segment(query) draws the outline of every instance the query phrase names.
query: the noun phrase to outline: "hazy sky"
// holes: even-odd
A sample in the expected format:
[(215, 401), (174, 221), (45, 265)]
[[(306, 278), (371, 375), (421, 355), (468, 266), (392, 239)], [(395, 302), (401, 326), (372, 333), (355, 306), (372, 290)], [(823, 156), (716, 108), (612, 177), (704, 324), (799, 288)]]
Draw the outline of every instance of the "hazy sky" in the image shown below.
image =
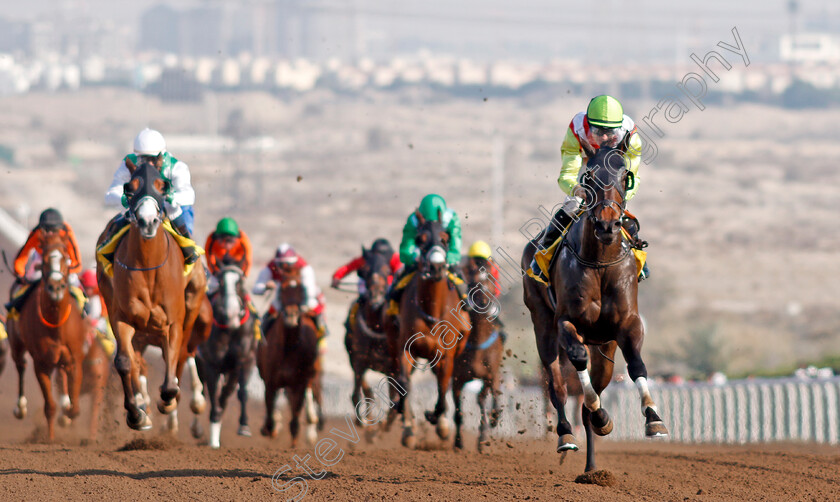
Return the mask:
[[(534, 59), (575, 56), (605, 63), (628, 60), (640, 62), (683, 60), (692, 51), (711, 50), (718, 41), (731, 39), (730, 30), (735, 25), (757, 61), (778, 51), (778, 36), (789, 31), (788, 0), (708, 0), (685, 2), (666, 0), (603, 0), (598, 3), (556, 0), (306, 0), (306, 5), (322, 5), (324, 12), (338, 14), (354, 9), (359, 13), (360, 27), (371, 49), (398, 53), (419, 45), (427, 46), (436, 51), (476, 58), (519, 58), (531, 54)], [(29, 0), (23, 1), (3, 0), (2, 16), (15, 19), (33, 19), (62, 10), (129, 24), (149, 7), (164, 3), (176, 8), (222, 3), (218, 0)], [(837, 32), (840, 25), (840, 3), (835, 0), (800, 0), (800, 22), (808, 28)], [(239, 4), (274, 3), (269, 0), (239, 0)]]

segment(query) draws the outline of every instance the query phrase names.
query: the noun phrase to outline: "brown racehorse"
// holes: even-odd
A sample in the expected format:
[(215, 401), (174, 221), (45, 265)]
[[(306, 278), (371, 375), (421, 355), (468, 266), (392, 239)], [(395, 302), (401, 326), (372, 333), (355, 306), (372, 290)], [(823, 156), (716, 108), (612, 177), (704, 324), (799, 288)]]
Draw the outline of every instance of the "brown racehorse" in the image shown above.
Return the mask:
[[(88, 332), (84, 347), (83, 374), (81, 390), (81, 395), (89, 395), (91, 400), (91, 415), (89, 427), (89, 441), (95, 442), (97, 438), (101, 408), (105, 395), (105, 390), (111, 367), (111, 360), (105, 349), (97, 339), (93, 329)], [(64, 372), (58, 372), (58, 387), (64, 396), (68, 394), (68, 384)]]
[[(449, 423), (446, 417), (446, 398), (451, 382), (456, 356), (464, 350), (470, 331), (469, 317), (455, 287), (449, 278), (446, 257), (450, 238), (439, 221), (426, 221), (417, 210), (416, 215), (420, 224), (417, 232), (416, 243), (421, 254), (420, 263), (417, 271), (403, 291), (400, 301), (400, 309), (397, 321), (386, 322), (389, 333), (389, 349), (392, 362), (391, 375), (406, 392), (398, 401), (394, 412), (402, 413), (403, 423), (402, 445), (413, 449), (416, 442), (414, 431), (414, 417), (410, 402), (410, 376), (414, 369), (432, 367), (437, 379), (438, 399), (434, 410), (425, 412), (426, 419), (436, 426), (436, 431), (441, 440), (449, 437)], [(421, 358), (430, 361), (423, 366), (417, 360)]]
[(142, 401), (139, 357), (146, 345), (152, 344), (162, 348), (165, 371), (158, 408), (163, 414), (171, 414), (176, 408), (180, 392), (177, 379), (182, 350), (187, 343), (184, 333), (190, 333), (205, 297), (206, 278), (202, 266), (195, 266), (189, 276), (184, 276), (184, 257), (174, 237), (160, 227), (165, 217), (163, 194), (169, 187), (158, 171), (163, 159), (159, 156), (155, 163), (142, 161), (139, 166), (126, 162), (132, 179), (124, 187), (128, 198), (130, 227), (119, 243), (114, 254), (113, 278), (107, 277), (100, 266), (97, 270), (97, 280), (109, 313), (109, 319), (117, 340), (116, 368), (122, 380), (128, 424), (131, 429), (144, 430), (151, 428), (151, 421), (138, 401)]
[(300, 413), (306, 401), (306, 415), (309, 426), (306, 433), (308, 441), (312, 443), (317, 439), (317, 427), (320, 413), (314, 404), (321, 404), (320, 382), (321, 364), (318, 351), (318, 335), (315, 323), (311, 316), (301, 310), (305, 297), (300, 269), (285, 270), (279, 285), (282, 309), (277, 320), (271, 324), (257, 348), (257, 365), (259, 373), (265, 384), (266, 419), (260, 433), (265, 436), (276, 437), (279, 431), (279, 420), (275, 415), (276, 401), (280, 390), (285, 389), (290, 408), (291, 418), (289, 426), (293, 447), (297, 445)]
[[(583, 391), (575, 369), (567, 358), (561, 358), (561, 372), (565, 386), (566, 398), (573, 397), (575, 401), (574, 410), (579, 409), (583, 403)], [(549, 391), (549, 381), (548, 374), (543, 366), (541, 373), (542, 375), (542, 383), (544, 412), (546, 420), (546, 436), (554, 431), (554, 422), (553, 415), (556, 413), (551, 402)], [(573, 429), (575, 434), (580, 433), (582, 429), (581, 417), (576, 411), (573, 415)]]
[(26, 401), (23, 388), (26, 364), (25, 353), (29, 352), (32, 359), (35, 373), (45, 399), (44, 411), (47, 419), (48, 439), (54, 440), (54, 419), (57, 405), (53, 399), (51, 377), (56, 368), (66, 376), (68, 384), (68, 394), (63, 394), (60, 399), (63, 413), (61, 420), (66, 424), (80, 413), (79, 398), (82, 382), (84, 352), (83, 347), (89, 328), (76, 301), (69, 292), (68, 271), (68, 254), (62, 239), (57, 233), (46, 236), (42, 245), (43, 259), (41, 266), (41, 278), (28, 300), (21, 308), (20, 317), (13, 325), (10, 336), (12, 353), (19, 375), (19, 397), (14, 416), (20, 419), (26, 415)]
[[(471, 380), (479, 378), (482, 382), (482, 388), (477, 397), (480, 415), (478, 447), (479, 452), (487, 440), (488, 426), (495, 429), (501, 414), (500, 397), (500, 370), (504, 347), (499, 328), (494, 321), (498, 315), (500, 307), (494, 293), (495, 285), (489, 271), (491, 267), (486, 258), (470, 257), (463, 268), (465, 278), (469, 286), (471, 305), (470, 317), (472, 328), (465, 349), (456, 359), (452, 387), (455, 410), (454, 420), (456, 425), (455, 448), (463, 448), (461, 430), (463, 419), (461, 408), (461, 395), (464, 385)], [(493, 404), (489, 417), (485, 408), (487, 398), (491, 393)]]
[[(368, 369), (388, 375), (391, 366), (386, 335), (383, 325), (383, 316), (388, 286), (388, 278), (391, 274), (390, 262), (391, 256), (362, 248), (364, 264), (357, 273), (365, 285), (364, 292), (351, 306), (350, 313), (352, 317), (345, 339), (345, 345), (354, 374), (354, 384), (352, 398), (353, 408), (358, 410), (363, 396), (368, 399), (373, 399), (373, 393), (364, 376)], [(368, 441), (373, 440), (374, 429), (369, 428), (366, 434)], [(359, 427), (363, 425), (358, 412), (356, 422)]]
[[(568, 357), (578, 374), (584, 391), (582, 416), (587, 442), (586, 472), (595, 469), (593, 432), (599, 435), (609, 434), (613, 428), (612, 420), (600, 404), (600, 394), (612, 378), (616, 348), (620, 348), (631, 376), (640, 393), (647, 437), (667, 436), (667, 430), (658, 414), (647, 385), (647, 372), (640, 353), (644, 336), (644, 328), (638, 312), (637, 294), (638, 290), (636, 265), (628, 245), (624, 243), (621, 232), (626, 192), (635, 182), (633, 175), (626, 167), (622, 150), (603, 147), (589, 160), (581, 182), (587, 193), (585, 216), (572, 225), (558, 251), (559, 255), (550, 271), (552, 288), (545, 288), (528, 275), (524, 277), (524, 300), (530, 311), (535, 331), (538, 351), (549, 378), (549, 395), (558, 415), (558, 452), (579, 449), (564, 411), (566, 394), (560, 360)], [(522, 260), (523, 269), (527, 268), (535, 252), (535, 245), (533, 241), (526, 246)], [(586, 367), (590, 361), (585, 345), (591, 347), (591, 370)]]

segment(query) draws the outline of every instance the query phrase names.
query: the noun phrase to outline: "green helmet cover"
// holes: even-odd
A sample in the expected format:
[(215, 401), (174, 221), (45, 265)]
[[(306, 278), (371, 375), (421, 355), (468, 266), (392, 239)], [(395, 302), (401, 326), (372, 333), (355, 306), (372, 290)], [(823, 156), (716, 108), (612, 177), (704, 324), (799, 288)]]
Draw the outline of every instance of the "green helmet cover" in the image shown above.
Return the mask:
[(220, 220), (217, 225), (216, 230), (216, 234), (221, 235), (238, 236), (240, 232), (238, 225), (234, 219), (229, 217), (225, 217)]
[(589, 124), (600, 127), (609, 128), (615, 128), (620, 127), (623, 121), (623, 108), (620, 102), (614, 97), (607, 95), (600, 95), (592, 99), (589, 104), (586, 112)]
[(438, 221), (438, 210), (442, 213), (446, 211), (447, 209), (445, 200), (440, 195), (434, 194), (427, 194), (421, 201), (419, 208), (420, 214), (427, 220), (434, 221)]

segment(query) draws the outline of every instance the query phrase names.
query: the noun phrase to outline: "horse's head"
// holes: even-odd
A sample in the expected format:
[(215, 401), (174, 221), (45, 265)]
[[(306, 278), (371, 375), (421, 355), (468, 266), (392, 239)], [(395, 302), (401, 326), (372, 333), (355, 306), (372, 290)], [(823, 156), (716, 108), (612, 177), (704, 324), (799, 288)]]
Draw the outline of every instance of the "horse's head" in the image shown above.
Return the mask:
[(634, 175), (626, 168), (624, 155), (621, 149), (615, 148), (602, 147), (587, 163), (587, 167), (582, 177), (581, 184), (586, 192), (585, 206), (587, 210), (587, 216), (593, 224), (596, 238), (603, 243), (608, 245), (616, 242), (620, 235), (621, 225), (621, 218), (624, 214), (626, 202), (625, 198), (627, 190), (631, 189), (635, 181)]
[(63, 239), (59, 233), (50, 232), (45, 234), (42, 245), (43, 255), (43, 261), (41, 265), (42, 280), (45, 290), (52, 301), (57, 302), (62, 300), (68, 288), (68, 277), (69, 267), (67, 250)]
[(282, 305), (284, 322), (287, 327), (298, 327), (302, 313), (302, 307), (305, 303), (305, 292), (301, 276), (301, 269), (291, 266), (281, 266), (280, 271), (279, 291), (280, 301)]
[(445, 277), (446, 267), (446, 257), (449, 246), (450, 237), (441, 223), (442, 216), (439, 212), (438, 220), (425, 220), (418, 210), (415, 214), (419, 222), (415, 243), (420, 251), (421, 262), (420, 271), (423, 277), (437, 281), (441, 280)]
[[(494, 291), (495, 285), (490, 274), (492, 266), (488, 258), (477, 257), (469, 257), (462, 268), (465, 280), (468, 285), (468, 290), (473, 291), (478, 285), (482, 285), (486, 291)], [(476, 302), (477, 307), (483, 312), (491, 300), (485, 294), (481, 295), (471, 295), (470, 300)]]
[(216, 275), (219, 285), (218, 295), (214, 298), (213, 305), (213, 311), (215, 319), (221, 324), (228, 326), (238, 326), (246, 312), (246, 307), (244, 299), (244, 274), (241, 268), (234, 264), (226, 264), (218, 271)]
[(390, 262), (392, 253), (382, 253), (373, 248), (367, 250), (362, 248), (362, 256), (364, 260), (364, 265), (359, 269), (358, 274), (365, 286), (362, 298), (374, 308), (378, 308), (384, 304), (386, 294), (388, 287), (388, 278), (391, 274)]
[(167, 192), (169, 187), (169, 182), (163, 179), (160, 171), (163, 161), (163, 155), (161, 154), (151, 160), (142, 156), (139, 165), (135, 165), (130, 159), (126, 159), (126, 166), (131, 174), (131, 179), (124, 186), (124, 192), (128, 200), (129, 205), (128, 216), (131, 221), (137, 225), (143, 238), (148, 239), (155, 237), (158, 228), (165, 216), (165, 210), (163, 194)]

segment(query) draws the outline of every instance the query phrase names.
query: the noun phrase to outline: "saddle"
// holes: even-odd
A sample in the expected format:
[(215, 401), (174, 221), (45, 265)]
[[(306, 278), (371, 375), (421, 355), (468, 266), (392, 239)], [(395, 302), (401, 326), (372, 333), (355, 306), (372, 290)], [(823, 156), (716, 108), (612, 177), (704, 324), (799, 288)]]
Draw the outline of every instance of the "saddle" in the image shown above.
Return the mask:
[[(113, 272), (114, 256), (117, 248), (122, 238), (128, 231), (130, 227), (130, 222), (126, 221), (125, 225), (115, 231), (111, 237), (103, 242), (96, 250), (97, 261), (101, 264), (105, 273), (109, 277), (113, 277)], [(194, 241), (178, 232), (172, 225), (169, 219), (165, 219), (160, 226), (171, 235), (182, 250), (192, 248), (201, 256), (206, 252)], [(188, 276), (196, 263), (185, 263), (184, 268), (184, 276)]]

